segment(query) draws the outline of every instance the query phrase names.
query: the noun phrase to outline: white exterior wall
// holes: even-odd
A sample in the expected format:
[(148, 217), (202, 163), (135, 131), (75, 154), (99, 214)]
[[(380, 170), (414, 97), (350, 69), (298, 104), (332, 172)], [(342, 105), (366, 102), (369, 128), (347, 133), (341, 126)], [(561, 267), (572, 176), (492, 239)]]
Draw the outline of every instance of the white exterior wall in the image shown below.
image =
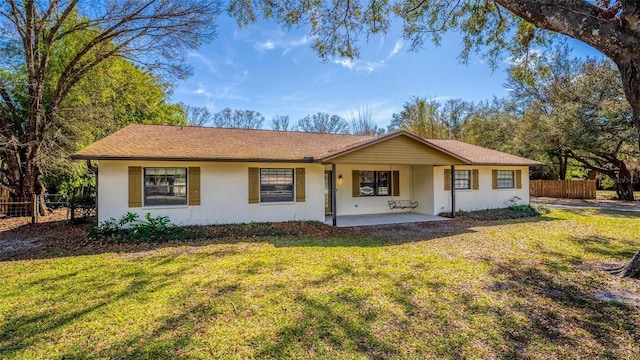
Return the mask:
[(414, 200), (419, 202), (419, 206), (411, 211), (414, 212), (424, 214), (434, 215), (434, 187), (433, 166), (419, 165), (421, 166), (413, 166), (413, 188)]
[[(412, 167), (407, 165), (395, 165), (390, 167), (389, 165), (362, 165), (338, 164), (336, 167), (336, 180), (341, 174), (343, 178), (341, 183), (337, 180), (337, 195), (336, 200), (337, 216), (348, 215), (374, 214), (387, 213), (395, 213), (405, 211), (411, 211), (411, 209), (389, 209), (388, 200), (409, 200), (413, 199), (412, 188)], [(369, 171), (399, 171), (400, 189), (400, 195), (395, 197), (393, 196), (374, 196), (352, 197), (352, 170)], [(332, 169), (328, 165), (327, 170)]]
[[(119, 218), (127, 212), (138, 213), (142, 219), (148, 211), (153, 216), (169, 216), (174, 225), (201, 225), (230, 223), (269, 222), (296, 220), (305, 220), (324, 221), (324, 185), (323, 181), (324, 165), (304, 163), (282, 163), (188, 162), (128, 161), (103, 161), (99, 161), (98, 198), (98, 221), (102, 222), (110, 218)], [(157, 167), (200, 167), (201, 206), (153, 206), (133, 208), (128, 207), (128, 166)], [(248, 204), (248, 167), (269, 168), (305, 168), (305, 177), (306, 197), (305, 202), (297, 202), (254, 204)]]
[[(479, 169), (479, 190), (456, 190), (455, 193), (456, 210), (472, 211), (499, 208), (505, 208), (511, 205), (510, 200), (516, 196), (520, 198), (516, 204), (529, 204), (529, 168), (525, 166), (456, 166), (456, 170), (466, 170)], [(433, 172), (434, 194), (434, 214), (451, 211), (451, 194), (449, 190), (444, 191), (444, 170), (451, 168), (447, 166), (435, 166)], [(521, 170), (522, 176), (522, 189), (492, 189), (492, 170)]]

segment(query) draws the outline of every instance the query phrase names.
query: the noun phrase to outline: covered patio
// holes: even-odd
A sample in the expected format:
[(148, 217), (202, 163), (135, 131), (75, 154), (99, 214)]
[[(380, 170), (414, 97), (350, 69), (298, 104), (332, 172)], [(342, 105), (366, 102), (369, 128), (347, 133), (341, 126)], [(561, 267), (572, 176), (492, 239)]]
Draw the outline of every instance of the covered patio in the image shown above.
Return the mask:
[[(352, 215), (347, 215), (337, 216), (336, 227), (351, 227), (364, 226), (383, 225), (409, 223), (444, 221), (451, 220), (448, 218), (432, 215), (407, 212), (403, 212), (399, 213), (388, 213), (374, 214)], [(325, 217), (325, 224), (332, 225), (333, 217), (330, 215)]]

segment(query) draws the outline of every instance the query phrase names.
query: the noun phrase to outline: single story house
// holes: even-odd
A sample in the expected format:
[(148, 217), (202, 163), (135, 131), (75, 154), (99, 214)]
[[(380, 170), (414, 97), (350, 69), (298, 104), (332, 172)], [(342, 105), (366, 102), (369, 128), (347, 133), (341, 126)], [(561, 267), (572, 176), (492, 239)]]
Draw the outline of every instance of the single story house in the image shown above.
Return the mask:
[(423, 139), (409, 132), (401, 131), (382, 136), (372, 136), (157, 125), (131, 125), (98, 141), (73, 155), (72, 159), (97, 160), (99, 165), (97, 192), (99, 222), (119, 217), (128, 212), (169, 216), (173, 223), (181, 225), (262, 222), (301, 220), (324, 221), (327, 215), (332, 216), (334, 226), (338, 216), (347, 215), (410, 212), (435, 215), (454, 210), (475, 210), (507, 207), (516, 196), (522, 205), (529, 202), (529, 167), (543, 165), (532, 160), (452, 140), (435, 140)]

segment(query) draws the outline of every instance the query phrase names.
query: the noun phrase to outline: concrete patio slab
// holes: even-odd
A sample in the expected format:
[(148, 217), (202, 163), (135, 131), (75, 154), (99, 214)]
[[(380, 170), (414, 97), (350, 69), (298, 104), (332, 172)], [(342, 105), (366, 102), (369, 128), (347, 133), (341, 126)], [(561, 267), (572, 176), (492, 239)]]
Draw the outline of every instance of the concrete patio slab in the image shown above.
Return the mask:
[[(421, 222), (444, 221), (451, 219), (438, 216), (405, 212), (400, 213), (369, 214), (363, 215), (353, 215), (337, 216), (337, 227), (354, 227), (361, 226), (384, 225), (392, 224), (413, 223)], [(332, 217), (328, 215), (325, 219), (325, 223), (332, 226)]]

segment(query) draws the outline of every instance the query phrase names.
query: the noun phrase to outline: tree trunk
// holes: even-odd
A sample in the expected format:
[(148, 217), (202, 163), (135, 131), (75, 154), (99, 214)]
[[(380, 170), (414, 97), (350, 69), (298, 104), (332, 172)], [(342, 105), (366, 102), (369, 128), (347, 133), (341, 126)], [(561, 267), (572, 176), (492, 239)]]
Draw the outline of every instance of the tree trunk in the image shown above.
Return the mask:
[(619, 200), (632, 201), (634, 200), (634, 185), (631, 178), (631, 175), (623, 161), (619, 161), (619, 171), (618, 176), (616, 179), (616, 192)]
[(631, 260), (621, 267), (616, 269), (612, 269), (607, 272), (622, 277), (627, 277), (636, 279), (640, 279), (640, 250)]
[(621, 74), (621, 79), (623, 84), (626, 97), (632, 109), (634, 122), (636, 129), (638, 145), (640, 149), (640, 48), (635, 51), (630, 51), (618, 59), (614, 59), (616, 64), (618, 67)]
[[(6, 174), (9, 182), (8, 187), (11, 188), (10, 197), (13, 201), (21, 202), (30, 201), (35, 194), (40, 202), (39, 211), (39, 215), (46, 215), (48, 210), (44, 203), (44, 194), (46, 190), (42, 181), (42, 168), (39, 145), (33, 143), (28, 145), (20, 146), (16, 154), (12, 154), (6, 158), (8, 168)], [(15, 205), (17, 207), (10, 211), (10, 213), (25, 215), (32, 215), (32, 205)]]
[(559, 180), (566, 180), (566, 177), (568, 165), (568, 161), (569, 157), (567, 153), (564, 149), (559, 157), (560, 159), (560, 167)]

